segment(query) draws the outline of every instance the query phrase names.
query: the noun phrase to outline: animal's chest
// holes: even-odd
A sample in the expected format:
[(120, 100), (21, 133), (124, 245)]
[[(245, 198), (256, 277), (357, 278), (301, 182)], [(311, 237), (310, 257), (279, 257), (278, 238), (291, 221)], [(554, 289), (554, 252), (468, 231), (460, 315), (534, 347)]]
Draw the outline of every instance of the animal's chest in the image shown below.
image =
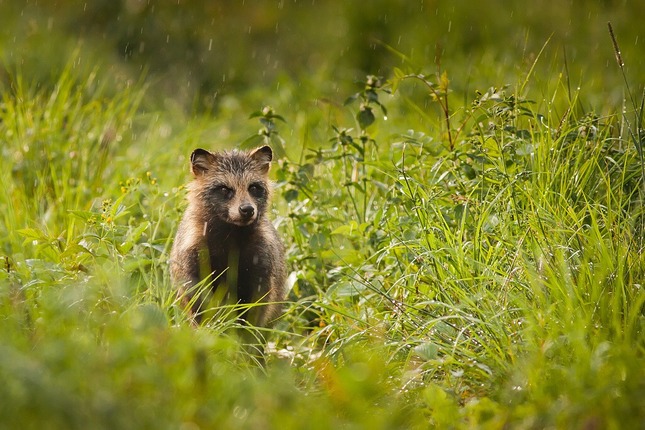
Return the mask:
[(261, 256), (262, 252), (261, 247), (249, 240), (225, 240), (209, 244), (210, 262), (212, 274), (215, 279), (214, 286), (219, 287), (224, 286), (228, 289), (229, 295), (236, 294), (236, 300), (245, 303), (254, 301), (266, 293), (269, 277), (269, 268)]

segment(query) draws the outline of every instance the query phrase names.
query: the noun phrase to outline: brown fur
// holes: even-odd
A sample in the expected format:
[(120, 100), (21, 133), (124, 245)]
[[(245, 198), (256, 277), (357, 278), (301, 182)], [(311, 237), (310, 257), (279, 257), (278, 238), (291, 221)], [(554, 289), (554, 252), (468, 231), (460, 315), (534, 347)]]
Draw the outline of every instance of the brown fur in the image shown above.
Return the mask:
[(249, 152), (237, 151), (213, 153), (198, 148), (191, 155), (191, 169), (194, 179), (189, 186), (188, 206), (178, 229), (171, 254), (170, 268), (173, 281), (179, 288), (179, 294), (192, 303), (191, 309), (196, 320), (201, 320), (200, 311), (207, 300), (206, 296), (195, 297), (195, 285), (207, 278), (206, 283), (210, 283), (209, 293), (226, 287), (225, 295), (232, 303), (268, 303), (254, 308), (239, 316), (257, 326), (266, 326), (280, 314), (280, 307), (276, 302), (284, 300), (286, 272), (283, 245), (275, 229), (266, 214), (270, 200), (271, 187), (268, 175), (272, 154), (271, 147), (265, 146)]

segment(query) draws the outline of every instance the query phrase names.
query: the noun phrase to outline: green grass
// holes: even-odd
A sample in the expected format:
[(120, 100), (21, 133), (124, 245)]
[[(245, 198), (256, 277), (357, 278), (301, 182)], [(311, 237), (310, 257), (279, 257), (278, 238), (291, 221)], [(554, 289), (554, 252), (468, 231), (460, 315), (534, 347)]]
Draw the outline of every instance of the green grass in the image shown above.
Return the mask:
[[(557, 63), (543, 67), (545, 53), (525, 68), (517, 82), (503, 89), (483, 88), (475, 96), (452, 93), (468, 79), (455, 71), (420, 76), (417, 67), (403, 66), (381, 82), (371, 80), (333, 101), (322, 101), (314, 79), (301, 83), (283, 77), (277, 95), (255, 89), (222, 103), (216, 116), (186, 116), (179, 110), (150, 108), (143, 84), (107, 89), (103, 73), (69, 64), (50, 87), (25, 83), (20, 72), (12, 72), (0, 109), (1, 158), (0, 163), (0, 264), (0, 428), (642, 428), (645, 417), (645, 303), (643, 133), (642, 95), (625, 88), (625, 105), (593, 108), (581, 101), (602, 98), (602, 94), (570, 91)], [(273, 217), (287, 246), (291, 292), (284, 317), (267, 334), (270, 342), (263, 367), (226, 315), (229, 309), (214, 309), (212, 321), (192, 328), (169, 282), (167, 258), (184, 203), (188, 156), (194, 147), (249, 146), (269, 142), (280, 155), (271, 172), (276, 183)], [(275, 111), (257, 111), (256, 99), (270, 100)]]

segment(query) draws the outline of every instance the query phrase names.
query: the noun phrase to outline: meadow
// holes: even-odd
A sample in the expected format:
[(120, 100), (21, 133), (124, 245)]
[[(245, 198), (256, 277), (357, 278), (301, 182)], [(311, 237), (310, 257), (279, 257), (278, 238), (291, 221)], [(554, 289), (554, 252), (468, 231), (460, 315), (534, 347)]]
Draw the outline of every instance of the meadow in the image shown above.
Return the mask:
[[(375, 63), (359, 50), (350, 50), (337, 70), (328, 62), (315, 73), (293, 73), (288, 53), (268, 76), (246, 74), (221, 88), (190, 75), (202, 92), (192, 96), (176, 88), (178, 69), (165, 72), (147, 58), (113, 59), (104, 38), (88, 36), (81, 45), (62, 30), (51, 32), (52, 52), (40, 47), (55, 19), (32, 4), (24, 21), (14, 3), (4, 4), (6, 27), (28, 37), (15, 39), (3, 32), (0, 123), (0, 429), (146, 428), (308, 428), (518, 428), (645, 429), (645, 248), (644, 71), (634, 18), (616, 12), (613, 35), (602, 21), (596, 57), (586, 57), (583, 39), (517, 31), (523, 54), (498, 61), (504, 42), (496, 42), (493, 30), (480, 36), (477, 56), (465, 55), (470, 33), (455, 37), (441, 54), (413, 55), (414, 49), (380, 41), (374, 49), (386, 60)], [(234, 306), (215, 306), (202, 326), (193, 327), (169, 280), (168, 255), (185, 203), (189, 156), (193, 148), (251, 148), (269, 143), (277, 156), (270, 173), (275, 185), (271, 216), (287, 247), (290, 292), (283, 315), (270, 330), (240, 327), (231, 317)], [(528, 22), (542, 17), (565, 27), (571, 15), (529, 6)], [(374, 17), (397, 2), (380, 2), (364, 18)], [(329, 55), (335, 45), (316, 44)], [(292, 16), (310, 16), (301, 6)], [(453, 19), (468, 12), (458, 5)]]

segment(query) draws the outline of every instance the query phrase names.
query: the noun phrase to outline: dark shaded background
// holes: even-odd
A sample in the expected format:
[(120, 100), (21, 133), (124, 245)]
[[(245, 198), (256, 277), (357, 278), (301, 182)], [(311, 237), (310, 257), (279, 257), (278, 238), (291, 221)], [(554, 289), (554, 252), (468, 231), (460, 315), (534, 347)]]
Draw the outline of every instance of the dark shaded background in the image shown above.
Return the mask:
[[(549, 62), (557, 62), (557, 70), (566, 70), (573, 81), (584, 81), (586, 68), (608, 68), (608, 82), (596, 84), (621, 86), (607, 29), (607, 21), (613, 22), (632, 79), (639, 81), (644, 75), (645, 1), (560, 1), (552, 0), (536, 2), (491, 0), (479, 2), (457, 2), (445, 0), (406, 1), (402, 0), (346, 1), (286, 0), (278, 2), (182, 0), (103, 0), (9, 1), (0, 1), (2, 58), (6, 70), (18, 69), (26, 78), (43, 85), (56, 81), (52, 78), (75, 54), (79, 63), (98, 64), (111, 80), (127, 82), (137, 81), (143, 75), (159, 101), (170, 98), (182, 106), (198, 110), (216, 108), (223, 94), (246, 92), (256, 86), (269, 86), (284, 78), (316, 82), (328, 91), (363, 78), (367, 74), (390, 76), (394, 66), (433, 72), (438, 67), (467, 73), (468, 86), (483, 87), (513, 82), (521, 70), (524, 74), (547, 41), (550, 55), (541, 65), (550, 73)], [(4, 86), (10, 85), (6, 72), (2, 81)]]

